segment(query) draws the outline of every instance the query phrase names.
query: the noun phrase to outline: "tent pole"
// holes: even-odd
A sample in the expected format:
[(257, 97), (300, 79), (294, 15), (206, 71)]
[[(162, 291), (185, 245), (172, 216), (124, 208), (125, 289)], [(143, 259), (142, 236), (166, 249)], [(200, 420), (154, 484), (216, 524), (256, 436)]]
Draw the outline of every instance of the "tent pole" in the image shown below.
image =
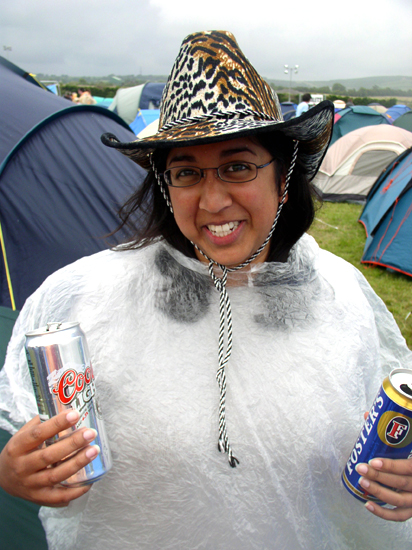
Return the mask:
[(2, 229), (1, 225), (1, 221), (0, 224), (0, 239), (3, 256), (6, 274), (10, 298), (13, 312), (14, 311), (16, 310), (13, 292), (11, 281), (8, 264), (5, 246)]

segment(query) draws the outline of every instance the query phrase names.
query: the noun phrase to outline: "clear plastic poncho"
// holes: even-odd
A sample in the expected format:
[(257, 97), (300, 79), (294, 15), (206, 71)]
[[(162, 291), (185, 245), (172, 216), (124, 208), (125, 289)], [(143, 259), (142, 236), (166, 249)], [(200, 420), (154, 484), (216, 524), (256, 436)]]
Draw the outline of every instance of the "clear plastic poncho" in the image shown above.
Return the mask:
[(250, 550), (388, 549), (394, 544), (408, 549), (412, 541), (412, 523), (389, 523), (373, 516), (343, 487), (340, 476), (363, 422), (363, 412), (369, 408), (385, 376), (395, 367), (412, 368), (412, 357), (390, 313), (359, 272), (348, 263), (320, 249), (307, 234), (293, 247), (287, 264), (264, 263), (230, 275), (228, 286), (233, 316), (233, 351), (227, 370), (226, 418), (230, 442), (240, 465), (233, 469), (217, 448), (219, 391), (216, 379), (219, 317), (219, 297), (202, 262), (187, 258), (162, 242), (132, 251), (107, 251), (82, 259), (52, 275), (27, 301), (16, 324), (0, 380), (1, 427), (13, 431), (37, 413), (23, 347), (25, 333), (52, 321), (79, 321), (88, 339), (101, 407), (114, 457), (113, 469), (84, 496), (63, 509), (42, 508), (40, 513), (51, 549)]

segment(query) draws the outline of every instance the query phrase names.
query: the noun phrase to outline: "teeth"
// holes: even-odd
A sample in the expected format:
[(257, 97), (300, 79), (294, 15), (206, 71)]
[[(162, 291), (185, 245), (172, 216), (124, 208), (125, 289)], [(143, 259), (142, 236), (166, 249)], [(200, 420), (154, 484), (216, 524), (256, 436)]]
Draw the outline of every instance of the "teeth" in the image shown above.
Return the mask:
[(238, 227), (240, 222), (231, 222), (221, 225), (209, 225), (207, 226), (208, 228), (215, 236), (222, 237), (229, 235), (232, 231)]

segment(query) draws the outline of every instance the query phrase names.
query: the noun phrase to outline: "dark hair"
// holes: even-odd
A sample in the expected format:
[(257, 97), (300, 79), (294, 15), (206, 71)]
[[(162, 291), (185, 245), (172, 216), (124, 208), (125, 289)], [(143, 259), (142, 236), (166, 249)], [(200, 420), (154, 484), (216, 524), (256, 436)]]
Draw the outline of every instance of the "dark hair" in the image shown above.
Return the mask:
[[(121, 222), (117, 230), (129, 230), (130, 238), (123, 248), (128, 249), (138, 248), (149, 244), (159, 237), (164, 239), (172, 246), (189, 257), (196, 258), (194, 248), (190, 241), (182, 234), (163, 196), (153, 171), (150, 170), (143, 183), (118, 211)], [(307, 179), (304, 167), (297, 162), (293, 171), (288, 190), (288, 200), (284, 205), (270, 244), (270, 249), (267, 261), (286, 261), (290, 250), (312, 223), (315, 213), (313, 198), (315, 193)], [(255, 136), (259, 142), (276, 160), (276, 184), (280, 193), (282, 176), (286, 177), (293, 154), (293, 141), (279, 132), (272, 132), (259, 134)], [(166, 161), (169, 150), (156, 150), (153, 154), (153, 161), (160, 174), (166, 169)]]
[(311, 94), (309, 93), (304, 93), (302, 97), (302, 101), (307, 102), (309, 102), (311, 99)]

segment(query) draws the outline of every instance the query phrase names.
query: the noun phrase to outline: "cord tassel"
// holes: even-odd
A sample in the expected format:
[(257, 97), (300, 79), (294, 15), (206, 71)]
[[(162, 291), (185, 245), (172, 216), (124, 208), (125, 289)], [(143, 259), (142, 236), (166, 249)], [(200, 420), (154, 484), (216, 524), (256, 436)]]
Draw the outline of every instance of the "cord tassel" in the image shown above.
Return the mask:
[[(234, 456), (228, 438), (226, 420), (226, 374), (225, 369), (228, 363), (232, 349), (232, 319), (230, 299), (226, 287), (228, 269), (221, 265), (223, 272), (222, 278), (217, 277), (212, 269), (214, 264), (211, 260), (209, 264), (209, 273), (216, 288), (220, 295), (220, 312), (219, 331), (218, 354), (218, 362), (219, 366), (217, 371), (216, 376), (220, 391), (219, 412), (219, 428), (218, 451), (227, 453), (230, 466), (235, 467), (239, 463), (238, 459)], [(226, 353), (224, 347), (224, 343), (226, 328), (227, 330), (227, 338)]]

